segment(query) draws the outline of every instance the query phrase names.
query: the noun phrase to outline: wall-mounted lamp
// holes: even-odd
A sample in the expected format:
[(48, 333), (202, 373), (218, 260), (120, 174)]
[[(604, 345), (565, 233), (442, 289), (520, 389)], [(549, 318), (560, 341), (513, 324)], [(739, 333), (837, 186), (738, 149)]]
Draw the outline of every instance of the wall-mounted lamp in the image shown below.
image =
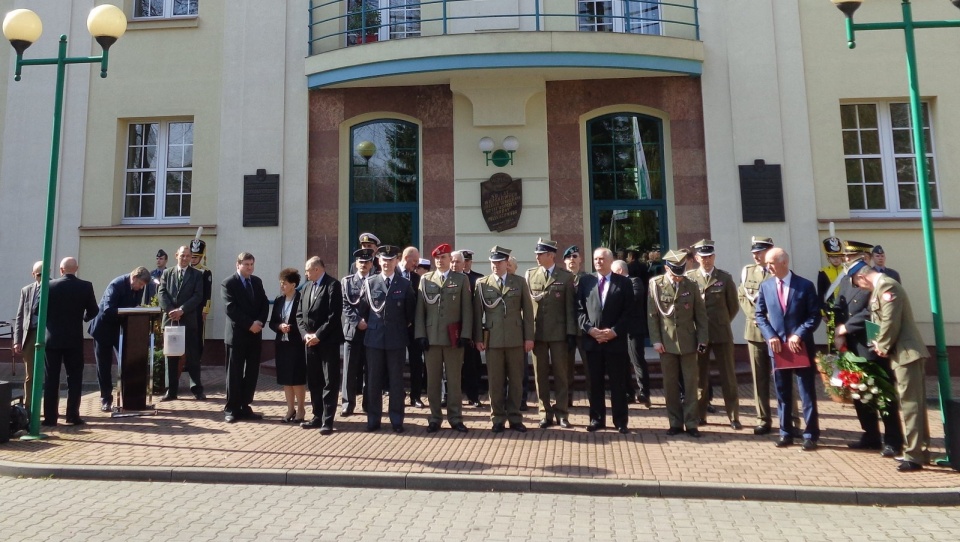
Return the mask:
[(365, 160), (363, 166), (366, 167), (369, 165), (369, 161), (376, 152), (377, 149), (375, 144), (373, 142), (365, 140), (358, 143), (355, 148), (356, 152)]
[(485, 154), (487, 167), (492, 163), (498, 167), (503, 167), (509, 164), (513, 166), (513, 157), (514, 153), (519, 147), (519, 140), (513, 136), (507, 136), (502, 143), (503, 148), (494, 150), (495, 146), (494, 140), (489, 137), (480, 138), (479, 145), (480, 150)]

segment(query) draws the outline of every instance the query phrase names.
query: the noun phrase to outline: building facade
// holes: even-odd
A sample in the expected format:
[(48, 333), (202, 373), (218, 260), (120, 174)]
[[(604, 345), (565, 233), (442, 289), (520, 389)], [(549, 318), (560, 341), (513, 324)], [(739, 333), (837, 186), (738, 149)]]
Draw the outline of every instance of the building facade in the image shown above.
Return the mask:
[[(676, 0), (669, 2), (629, 0), (431, 0), (305, 0), (293, 2), (115, 1), (131, 20), (127, 33), (111, 50), (110, 76), (100, 80), (93, 67), (69, 67), (54, 256), (79, 255), (82, 275), (101, 290), (113, 276), (150, 263), (159, 247), (171, 254), (203, 225), (209, 265), (218, 279), (233, 273), (236, 254), (245, 250), (257, 256), (257, 273), (270, 283), (281, 267), (300, 266), (308, 255), (320, 255), (333, 275), (345, 275), (359, 232), (374, 231), (387, 243), (429, 248), (443, 241), (478, 252), (477, 270), (486, 273), (485, 251), (494, 244), (510, 247), (523, 265), (533, 264), (533, 247), (540, 236), (589, 249), (596, 246), (681, 248), (707, 236), (718, 243), (718, 266), (735, 273), (747, 262), (750, 236), (769, 236), (791, 253), (796, 272), (811, 277), (822, 264), (820, 242), (832, 220), (841, 236), (885, 245), (889, 265), (900, 270), (931, 340), (919, 226), (902, 170), (900, 105), (906, 92), (900, 49), (865, 35), (856, 51), (846, 50), (842, 16), (828, 1)], [(13, 51), (0, 58), (2, 116), (0, 274), (19, 287), (41, 250), (54, 70), (25, 69), (23, 81), (12, 82)], [(958, 72), (944, 45), (960, 37), (946, 32), (925, 37), (921, 81), (928, 100), (938, 207), (937, 224), (942, 270), (953, 268), (960, 212), (960, 190), (951, 182), (953, 133), (960, 131), (952, 112)], [(69, 34), (71, 56), (100, 54), (83, 23), (95, 1), (48, 3), (2, 0), (0, 8), (34, 8), (48, 30), (25, 57), (55, 54), (56, 34)], [(520, 198), (519, 220), (506, 229), (488, 224), (500, 199)], [(873, 2), (857, 16), (884, 18), (897, 8), (893, 0)], [(953, 344), (960, 333), (960, 309), (947, 302), (945, 318)], [(874, 131), (891, 150), (850, 148), (854, 136), (868, 139)], [(926, 18), (951, 18), (955, 9), (945, 0), (942, 6), (922, 6)], [(215, 298), (210, 337), (220, 338), (223, 318)], [(16, 299), (12, 285), (0, 308), (13, 315)], [(894, 174), (875, 182), (876, 158)], [(782, 200), (782, 216), (756, 210), (776, 207)], [(854, 182), (854, 160), (866, 171)], [(878, 183), (888, 197), (877, 200)]]

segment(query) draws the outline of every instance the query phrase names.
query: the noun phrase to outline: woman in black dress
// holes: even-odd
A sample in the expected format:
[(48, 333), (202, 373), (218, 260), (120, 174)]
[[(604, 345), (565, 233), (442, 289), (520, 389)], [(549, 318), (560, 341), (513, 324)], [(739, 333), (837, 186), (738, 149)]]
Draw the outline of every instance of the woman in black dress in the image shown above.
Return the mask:
[(275, 343), (276, 376), (278, 384), (283, 386), (287, 405), (287, 415), (280, 421), (284, 423), (301, 422), (305, 419), (306, 374), (305, 348), (296, 319), (297, 309), (301, 295), (297, 290), (301, 277), (295, 268), (284, 268), (279, 275), (279, 282), (281, 293), (274, 301), (269, 326), (276, 334)]

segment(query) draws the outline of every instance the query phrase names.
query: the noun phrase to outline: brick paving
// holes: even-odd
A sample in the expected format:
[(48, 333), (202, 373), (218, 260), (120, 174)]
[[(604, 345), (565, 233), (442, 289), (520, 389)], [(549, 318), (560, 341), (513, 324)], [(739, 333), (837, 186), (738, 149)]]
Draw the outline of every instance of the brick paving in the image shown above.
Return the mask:
[[(90, 367), (81, 412), (86, 426), (44, 428), (47, 439), (29, 442), (13, 441), (0, 446), (0, 461), (23, 464), (89, 466), (226, 468), (387, 473), (423, 473), (468, 476), (506, 476), (661, 482), (687, 482), (717, 485), (738, 484), (789, 486), (812, 488), (882, 488), (927, 489), (960, 487), (957, 471), (933, 465), (919, 473), (899, 474), (895, 462), (876, 453), (850, 450), (845, 443), (859, 437), (859, 427), (852, 406), (838, 404), (821, 395), (820, 407), (822, 432), (819, 450), (812, 453), (801, 453), (798, 446), (777, 450), (774, 435), (753, 436), (754, 407), (750, 385), (740, 386), (742, 431), (734, 431), (726, 424), (719, 397), (714, 403), (722, 413), (710, 416), (700, 440), (684, 435), (666, 437), (667, 420), (662, 394), (654, 392), (652, 409), (630, 404), (630, 434), (625, 436), (610, 430), (588, 434), (586, 393), (577, 391), (570, 419), (576, 429), (536, 429), (538, 418), (535, 409), (523, 416), (529, 431), (523, 435), (509, 430), (499, 435), (491, 433), (487, 399), (482, 409), (464, 406), (464, 419), (471, 432), (462, 435), (446, 428), (435, 434), (426, 433), (428, 409), (407, 408), (406, 433), (393, 434), (385, 420), (381, 432), (366, 433), (364, 414), (336, 419), (333, 436), (279, 422), (285, 411), (282, 391), (271, 376), (262, 375), (254, 407), (266, 417), (260, 422), (223, 423), (223, 368), (204, 367), (209, 402), (187, 399), (159, 404), (158, 415), (138, 418), (111, 418), (101, 411)], [(944, 452), (943, 429), (935, 401), (929, 402), (933, 452)], [(929, 394), (936, 394), (936, 380), (930, 379)], [(0, 370), (0, 380), (10, 373), (6, 363)]]

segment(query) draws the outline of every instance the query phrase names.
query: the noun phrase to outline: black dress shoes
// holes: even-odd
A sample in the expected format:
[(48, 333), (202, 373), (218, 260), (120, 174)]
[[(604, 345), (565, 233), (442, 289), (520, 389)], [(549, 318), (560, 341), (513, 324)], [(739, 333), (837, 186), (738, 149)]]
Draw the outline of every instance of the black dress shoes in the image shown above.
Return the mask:
[(788, 436), (786, 437), (780, 437), (776, 443), (776, 447), (781, 448), (790, 446), (794, 444), (793, 436)]
[(652, 405), (649, 396), (640, 394), (642, 395), (637, 395), (637, 403), (644, 405), (645, 407), (649, 409)]
[(112, 409), (112, 402), (107, 400), (102, 400), (100, 410), (103, 412), (110, 412)]
[(595, 421), (591, 421), (587, 427), (586, 430), (589, 432), (594, 432), (598, 430), (603, 429), (605, 428), (605, 424)]
[(440, 430), (440, 426), (438, 423), (434, 422), (430, 422), (427, 427), (426, 432), (429, 433), (434, 433)]
[(568, 429), (572, 427), (572, 425), (568, 420), (567, 418), (560, 418), (558, 422), (560, 427), (566, 429)]
[(308, 429), (314, 429), (322, 427), (322, 422), (321, 418), (314, 417), (309, 421), (302, 422), (300, 425), (301, 428)]
[(476, 408), (480, 408), (483, 406), (482, 402), (477, 399), (478, 400), (474, 400), (469, 403), (472, 406)]
[(802, 446), (802, 451), (815, 451), (817, 447), (816, 441), (809, 439), (804, 439)]
[(422, 402), (421, 398), (417, 397), (418, 398), (411, 398), (410, 402), (410, 406), (420, 408), (425, 408), (425, 404)]
[(504, 432), (505, 428), (505, 424), (503, 423), (494, 423), (491, 430), (494, 433), (500, 433)]
[(263, 415), (259, 413), (254, 412), (251, 410), (247, 410), (242, 412), (242, 418), (246, 420), (250, 420), (254, 421), (263, 419)]
[(57, 426), (57, 422), (58, 421), (54, 420), (45, 419), (41, 421), (41, 425), (47, 427), (53, 427)]
[(83, 425), (87, 422), (78, 417), (66, 417), (64, 422), (68, 425), (71, 425), (76, 426)]
[(236, 422), (237, 418), (234, 414), (230, 413), (226, 413), (224, 419), (225, 423), (231, 424)]
[(880, 456), (887, 458), (892, 458), (898, 455), (899, 451), (890, 445), (885, 445), (882, 450)]
[(379, 430), (380, 430), (381, 426), (380, 424), (370, 424), (368, 423), (365, 430), (368, 432), (375, 432)]
[(665, 433), (669, 436), (673, 436), (678, 434), (682, 432), (682, 429), (677, 427), (670, 427)]
[(461, 422), (452, 426), (452, 428), (458, 432), (464, 433), (468, 432), (468, 428)]
[(176, 394), (172, 394), (168, 392), (163, 395), (159, 400), (160, 402), (164, 402), (171, 401), (179, 399), (178, 398)]
[(553, 425), (551, 418), (545, 418), (540, 420), (538, 425), (540, 429), (545, 429)]
[(708, 405), (706, 409), (707, 412), (713, 414), (714, 414), (717, 412), (716, 408), (712, 405)]
[(899, 464), (897, 470), (900, 472), (909, 472), (922, 470), (924, 468), (921, 464), (911, 461), (904, 461)]
[(510, 424), (510, 428), (515, 431), (522, 433), (525, 433), (527, 430), (525, 426), (522, 422), (511, 422)]
[(732, 429), (737, 430), (741, 430), (742, 428), (742, 423), (737, 420), (735, 420), (730, 423)]
[(699, 438), (702, 436), (701, 435), (700, 431), (696, 428), (691, 428), (686, 431), (688, 435), (694, 438)]
[(348, 417), (352, 415), (354, 413), (352, 409), (348, 408), (343, 408), (340, 413), (341, 417)]
[(206, 401), (207, 397), (203, 391), (199, 391), (194, 393), (194, 396), (196, 400), (201, 401)]
[(333, 433), (333, 429), (331, 426), (327, 425), (322, 425), (319, 430), (319, 434), (324, 435), (329, 435)]
[(707, 423), (708, 423), (706, 418), (700, 418), (698, 421), (698, 425), (707, 425)]
[(624, 434), (624, 435), (629, 433), (629, 431), (626, 426), (621, 426), (617, 428), (617, 429), (620, 434)]
[(851, 442), (847, 444), (849, 448), (853, 449), (864, 450), (881, 450), (883, 447), (882, 442), (879, 440), (870, 439), (866, 438), (861, 438), (860, 440), (855, 442)]
[(756, 435), (762, 435), (769, 434), (771, 430), (770, 426), (766, 424), (762, 424), (754, 427), (753, 433)]
[(392, 426), (393, 433), (394, 432), (399, 434), (404, 432), (405, 430), (403, 426), (401, 425), (396, 425)]
[[(440, 405), (442, 409), (447, 407), (447, 401), (446, 397), (442, 398)], [(421, 407), (423, 406), (421, 402)]]

